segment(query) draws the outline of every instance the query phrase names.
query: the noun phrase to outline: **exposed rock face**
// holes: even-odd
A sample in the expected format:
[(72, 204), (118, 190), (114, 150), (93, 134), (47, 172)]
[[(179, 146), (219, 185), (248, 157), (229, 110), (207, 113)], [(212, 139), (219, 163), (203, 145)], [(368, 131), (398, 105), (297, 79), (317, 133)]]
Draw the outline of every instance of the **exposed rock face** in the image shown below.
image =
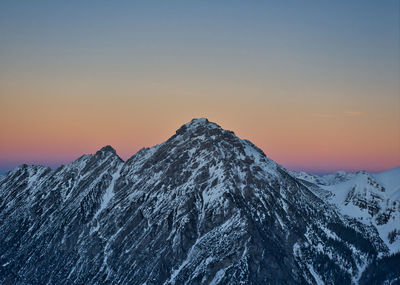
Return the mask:
[(196, 284), (344, 284), (357, 283), (365, 267), (376, 261), (378, 255), (386, 255), (389, 251), (374, 228), (342, 216), (336, 208), (326, 203), (249, 141), (243, 140), (205, 119), (196, 119), (183, 126), (166, 142), (148, 149), (143, 149), (124, 163), (110, 146), (105, 147), (93, 155), (85, 155), (68, 165), (55, 170), (38, 166), (22, 166), (9, 173), (0, 183), (0, 283), (5, 284)]

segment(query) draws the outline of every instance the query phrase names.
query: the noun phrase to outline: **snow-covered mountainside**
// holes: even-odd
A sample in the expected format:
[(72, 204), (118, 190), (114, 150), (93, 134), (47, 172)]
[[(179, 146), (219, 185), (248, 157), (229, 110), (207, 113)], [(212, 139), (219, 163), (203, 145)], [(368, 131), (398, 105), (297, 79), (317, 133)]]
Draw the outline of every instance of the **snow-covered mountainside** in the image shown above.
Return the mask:
[(351, 179), (355, 176), (355, 174), (350, 172), (341, 171), (331, 174), (318, 175), (307, 173), (303, 171), (299, 172), (289, 171), (289, 173), (296, 177), (296, 178), (310, 182), (319, 185), (324, 185), (324, 186), (336, 184), (347, 181)]
[(285, 169), (266, 157), (264, 153), (250, 142), (236, 137), (233, 132), (225, 130), (205, 119), (194, 119), (177, 130), (175, 135), (162, 144), (141, 150), (124, 163), (110, 146), (104, 147), (95, 154), (83, 156), (69, 164), (54, 170), (45, 167), (23, 165), (8, 173), (0, 183), (0, 284), (326, 284), (373, 284), (376, 280), (389, 281), (399, 277), (400, 272), (391, 269), (398, 260), (388, 258), (383, 265), (379, 256), (387, 256), (390, 251), (374, 227), (342, 215), (336, 207), (325, 202), (300, 180), (293, 177)]
[(325, 193), (324, 198), (339, 208), (342, 214), (355, 218), (366, 224), (370, 224), (376, 227), (382, 239), (390, 249), (392, 253), (400, 252), (400, 167), (399, 167), (377, 174), (369, 173), (362, 171), (354, 173), (339, 172), (336, 174), (320, 176), (309, 174), (303, 172), (295, 173), (295, 177), (315, 184), (327, 192), (320, 191), (315, 193), (322, 197), (320, 193)]

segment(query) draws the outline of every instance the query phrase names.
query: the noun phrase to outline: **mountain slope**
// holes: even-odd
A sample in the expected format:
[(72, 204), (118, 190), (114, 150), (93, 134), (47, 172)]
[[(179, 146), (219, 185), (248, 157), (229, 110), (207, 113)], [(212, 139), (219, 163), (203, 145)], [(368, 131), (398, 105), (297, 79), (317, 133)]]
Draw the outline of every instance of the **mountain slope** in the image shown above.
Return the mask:
[(284, 169), (266, 157), (264, 153), (250, 142), (239, 138), (205, 119), (195, 119), (182, 127), (166, 142), (148, 149), (143, 149), (124, 163), (111, 147), (105, 147), (93, 155), (84, 156), (72, 163), (55, 171), (42, 167), (24, 165), (9, 173), (0, 183), (0, 283), (43, 284), (51, 283), (64, 284), (261, 284), (342, 284), (357, 283), (364, 269), (380, 255), (390, 252), (374, 228), (341, 215), (336, 208), (326, 203)]
[(337, 207), (342, 214), (355, 218), (366, 224), (376, 227), (382, 239), (390, 249), (392, 253), (400, 252), (400, 167), (399, 167), (380, 173), (374, 174), (363, 171), (352, 173), (339, 172), (333, 175), (318, 176), (302, 173), (295, 174), (295, 176), (301, 179), (317, 185), (319, 187), (308, 186), (313, 189), (315, 194), (326, 199)]

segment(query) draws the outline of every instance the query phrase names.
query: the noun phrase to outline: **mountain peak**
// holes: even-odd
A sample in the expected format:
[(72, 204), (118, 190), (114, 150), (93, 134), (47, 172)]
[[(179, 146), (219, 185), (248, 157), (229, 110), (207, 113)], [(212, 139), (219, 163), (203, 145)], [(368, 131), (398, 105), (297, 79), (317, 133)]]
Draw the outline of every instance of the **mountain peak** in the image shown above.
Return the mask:
[(181, 135), (190, 133), (192, 135), (200, 136), (210, 132), (215, 133), (219, 133), (230, 132), (223, 129), (217, 124), (213, 122), (211, 122), (206, 118), (194, 118), (189, 122), (185, 124), (176, 131), (176, 135), (172, 137), (174, 137), (177, 135)]
[(115, 149), (109, 145), (106, 145), (96, 152), (95, 155), (97, 157), (106, 158), (104, 157), (114, 156), (118, 157), (122, 162), (122, 160), (118, 155)]
[(191, 129), (195, 129), (201, 126), (201, 127), (218, 128), (222, 129), (221, 128), (220, 126), (213, 122), (211, 122), (206, 118), (193, 118), (192, 120), (184, 125), (187, 128)]
[(204, 124), (209, 123), (209, 122), (208, 118), (202, 117), (198, 118), (194, 118), (187, 124), (191, 123), (195, 123)]
[(116, 150), (112, 147), (109, 145), (107, 145), (103, 147), (98, 151), (97, 152), (97, 153), (101, 152), (102, 153), (111, 153), (116, 154)]

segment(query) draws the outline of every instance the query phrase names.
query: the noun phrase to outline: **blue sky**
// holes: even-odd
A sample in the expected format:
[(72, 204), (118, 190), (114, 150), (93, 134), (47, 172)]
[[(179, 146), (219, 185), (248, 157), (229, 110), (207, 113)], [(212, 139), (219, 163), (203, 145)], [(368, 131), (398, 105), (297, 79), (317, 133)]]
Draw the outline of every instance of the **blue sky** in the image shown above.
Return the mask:
[[(9, 169), (22, 162), (47, 164), (51, 165), (69, 161), (82, 152), (92, 152), (103, 144), (113, 144), (125, 158), (140, 148), (161, 142), (179, 126), (194, 117), (207, 117), (253, 141), (275, 160), (289, 168), (315, 171), (363, 168), (381, 170), (400, 164), (400, 136), (398, 128), (400, 109), (399, 1), (65, 1), (0, 1), (0, 114), (4, 136), (0, 140), (0, 169)], [(331, 168), (320, 162), (334, 160)], [(331, 133), (339, 133), (343, 141), (338, 141)], [(147, 126), (138, 126), (145, 121)]]

